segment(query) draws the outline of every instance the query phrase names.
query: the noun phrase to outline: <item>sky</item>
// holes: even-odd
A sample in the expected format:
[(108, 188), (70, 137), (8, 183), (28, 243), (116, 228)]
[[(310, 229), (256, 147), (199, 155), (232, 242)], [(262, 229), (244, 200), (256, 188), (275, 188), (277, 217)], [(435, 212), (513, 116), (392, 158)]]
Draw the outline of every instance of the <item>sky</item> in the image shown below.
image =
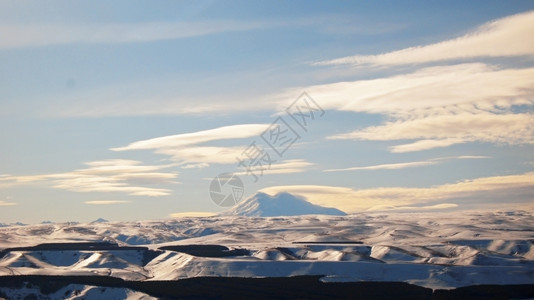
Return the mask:
[(130, 220), (159, 219), (189, 215), (209, 215), (226, 210), (213, 200), (213, 179), (234, 177), (242, 181), (243, 194), (228, 184), (218, 193), (243, 199), (259, 191), (274, 194), (284, 191), (299, 195), (316, 204), (340, 209), (348, 213), (486, 210), (534, 210), (534, 1), (247, 1), (0, 1), (0, 223), (54, 221)]

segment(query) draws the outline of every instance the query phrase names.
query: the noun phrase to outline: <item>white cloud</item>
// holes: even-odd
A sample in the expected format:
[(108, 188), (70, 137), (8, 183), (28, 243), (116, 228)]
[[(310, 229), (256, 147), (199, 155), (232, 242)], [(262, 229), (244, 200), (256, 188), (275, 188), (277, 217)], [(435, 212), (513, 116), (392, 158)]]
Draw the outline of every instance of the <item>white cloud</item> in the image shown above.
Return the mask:
[(286, 99), (299, 90), (305, 89), (324, 109), (333, 109), (337, 110), (391, 115), (397, 117), (432, 116), (442, 114), (446, 112), (453, 114), (459, 112), (500, 112), (515, 105), (533, 105), (534, 68), (514, 69), (501, 69), (494, 66), (478, 63), (469, 63), (457, 65), (424, 68), (412, 73), (370, 80), (363, 80), (311, 86), (288, 91), (285, 95)]
[(381, 34), (396, 31), (405, 26), (386, 22), (375, 22), (374, 27), (365, 26), (367, 20), (355, 20), (353, 16), (341, 15), (331, 15), (315, 16), (311, 18), (292, 18), (287, 20), (279, 19), (268, 21), (257, 20), (253, 21), (220, 20), (200, 21), (116, 23), (37, 23), (15, 24), (0, 24), (0, 34), (3, 38), (0, 42), (0, 48), (9, 48), (32, 47), (80, 43), (87, 44), (107, 43), (108, 44), (149, 42), (163, 40), (170, 40), (209, 35), (228, 32), (236, 32), (284, 26), (312, 27), (321, 32), (332, 34), (351, 34), (368, 35)]
[(460, 208), (464, 205), (475, 204), (479, 206), (498, 201), (503, 208), (510, 209), (516, 206), (523, 206), (534, 198), (534, 172), (517, 175), (486, 177), (449, 184), (441, 185), (425, 188), (389, 187), (375, 188), (356, 190), (344, 187), (309, 185), (277, 186), (262, 189), (264, 193), (273, 194), (285, 191), (306, 197), (312, 203), (329, 207), (335, 207), (347, 212), (354, 212), (381, 209), (388, 207), (426, 206), (425, 204), (434, 202), (449, 203), (454, 200)]
[(447, 160), (458, 159), (485, 159), (491, 157), (485, 156), (470, 156), (466, 155), (464, 156), (440, 157), (431, 159), (424, 161), (406, 162), (400, 163), (396, 163), (373, 165), (369, 166), (355, 167), (335, 169), (327, 169), (322, 172), (338, 172), (343, 171), (366, 170), (393, 170), (425, 166), (438, 164), (443, 162)]
[(414, 140), (410, 143), (395, 146), (390, 149), (394, 152), (418, 151), (462, 143), (477, 141), (505, 144), (531, 144), (534, 140), (534, 118), (531, 112), (534, 104), (534, 68), (516, 69), (503, 69), (483, 64), (462, 64), (458, 65), (424, 68), (413, 73), (371, 80), (366, 80), (311, 86), (305, 88), (324, 109), (381, 114), (387, 116), (386, 120), (382, 125), (368, 127), (344, 134), (333, 135), (329, 138), (388, 141), (393, 140)]
[(205, 163), (198, 163), (194, 164), (190, 164), (182, 165), (181, 168), (186, 169), (200, 169), (204, 168), (209, 167), (209, 164)]
[(456, 144), (460, 144), (465, 142), (464, 140), (456, 138), (443, 138), (445, 139), (433, 140), (429, 140), (427, 139), (423, 140), (419, 140), (415, 142), (407, 144), (398, 145), (390, 147), (391, 152), (396, 153), (401, 153), (408, 152), (419, 151), (437, 148), (446, 147)]
[(464, 155), (460, 156), (452, 157), (450, 158), (463, 159), (486, 159), (490, 158), (492, 157), (488, 156), (472, 155)]
[(279, 174), (283, 174), (298, 173), (306, 171), (309, 167), (314, 165), (314, 164), (301, 159), (296, 159), (292, 160), (288, 160), (282, 161), (278, 163), (273, 163), (269, 166), (266, 164), (255, 166), (250, 167), (249, 170), (233, 173), (238, 176), (245, 175), (249, 175), (254, 174), (257, 176), (262, 175)]
[[(213, 91), (203, 91), (189, 92), (194, 95), (185, 95), (173, 90), (175, 88), (168, 85), (154, 87), (154, 84), (140, 83), (119, 85), (93, 90), (83, 90), (67, 94), (45, 96), (47, 105), (42, 105), (35, 113), (40, 117), (51, 118), (66, 118), (77, 117), (90, 118), (106, 116), (116, 117), (133, 116), (146, 116), (157, 115), (161, 116), (178, 115), (186, 115), (231, 114), (258, 111), (271, 110), (276, 107), (280, 101), (286, 99), (277, 99), (268, 94), (249, 95), (241, 90), (234, 93), (223, 91), (216, 85), (225, 84), (224, 80), (213, 79), (204, 84), (215, 86)], [(20, 104), (14, 107), (8, 107), (0, 113), (7, 115), (27, 113), (31, 107)], [(158, 89), (170, 95), (142, 95), (148, 90)], [(249, 101), (252, 97), (256, 101)]]
[(377, 55), (359, 55), (347, 57), (316, 63), (318, 65), (339, 65), (343, 64), (360, 65), (399, 65), (423, 63), (449, 60), (488, 57), (534, 56), (534, 43), (532, 39), (534, 24), (534, 11), (531, 11), (510, 16), (487, 23), (467, 34), (454, 39), (424, 46), (413, 47)]
[(208, 212), (181, 212), (179, 213), (172, 213), (171, 212), (170, 217), (175, 218), (179, 218), (198, 217), (211, 217), (216, 215), (216, 213)]
[(342, 171), (365, 170), (381, 170), (386, 169), (390, 170), (397, 169), (402, 169), (407, 168), (424, 166), (437, 164), (439, 162), (435, 161), (419, 161), (415, 162), (397, 163), (387, 164), (383, 164), (368, 166), (358, 167), (354, 167), (338, 169), (328, 169), (323, 171), (326, 172), (336, 172)]
[(266, 130), (270, 124), (243, 124), (239, 125), (226, 126), (208, 130), (162, 137), (134, 142), (129, 145), (124, 147), (112, 148), (113, 151), (146, 150), (153, 150), (155, 153), (169, 155), (173, 160), (187, 165), (194, 164), (225, 163), (237, 163), (236, 158), (240, 156), (246, 147), (238, 146), (228, 147), (216, 146), (203, 146), (199, 144), (215, 141), (235, 139), (241, 139), (259, 136), (262, 132)]
[(42, 183), (50, 185), (54, 188), (78, 192), (117, 192), (137, 196), (161, 196), (170, 195), (172, 191), (167, 189), (148, 187), (144, 185), (159, 184), (177, 184), (174, 180), (178, 175), (177, 173), (156, 171), (171, 167), (172, 165), (149, 166), (143, 165), (138, 161), (114, 159), (110, 160), (97, 161), (86, 163), (89, 167), (87, 168), (64, 173), (23, 176), (5, 176), (0, 178), (0, 182), (5, 186), (36, 183)]
[(163, 147), (154, 150), (155, 153), (169, 155), (174, 161), (190, 163), (215, 163), (226, 164), (237, 163), (236, 159), (245, 149), (245, 147), (238, 146), (234, 147), (212, 146), (184, 146), (179, 148)]
[(422, 139), (414, 143), (399, 145), (391, 147), (392, 152), (401, 152), (418, 151), (460, 143), (479, 141), (501, 144), (534, 144), (534, 115), (527, 113), (494, 114), (481, 112), (473, 114), (467, 113), (451, 114), (420, 118), (411, 120), (404, 120), (389, 122), (383, 125), (371, 127), (345, 134), (335, 136), (331, 138), (345, 139), (374, 140), (389, 140)]
[[(504, 68), (478, 63), (462, 64), (424, 68), (412, 73), (383, 78), (312, 86), (304, 88), (326, 109), (360, 112), (386, 115), (386, 120), (383, 124), (356, 130), (349, 133), (335, 135), (329, 138), (387, 141), (404, 140), (403, 144), (392, 146), (390, 150), (396, 153), (419, 151), (477, 141), (501, 144), (534, 144), (534, 117), (532, 113), (534, 102), (534, 68)], [(534, 25), (534, 10), (490, 22), (459, 38), (421, 47), (414, 47), (384, 54), (343, 58), (321, 63), (324, 64), (397, 65), (481, 57), (534, 56), (534, 46), (531, 29)]]
[(129, 203), (129, 201), (117, 200), (96, 200), (94, 201), (86, 201), (85, 204), (92, 205), (105, 205), (122, 204)]
[(236, 125), (220, 127), (213, 129), (206, 130), (190, 133), (180, 134), (144, 140), (132, 143), (125, 147), (112, 148), (111, 150), (116, 151), (151, 149), (156, 149), (172, 147), (179, 147), (219, 140), (242, 138), (246, 138), (256, 136), (262, 133), (270, 125), (266, 124), (239, 124), (241, 125)]
[(10, 202), (8, 202), (0, 200), (0, 206), (12, 206), (16, 205), (16, 203)]
[(457, 204), (451, 203), (440, 203), (442, 204), (438, 204), (426, 206), (397, 206), (399, 207), (393, 206), (376, 206), (368, 210), (371, 211), (392, 211), (390, 210), (399, 211), (403, 211), (401, 210), (410, 211), (417, 211), (446, 209), (457, 208), (458, 206)]
[(161, 22), (127, 23), (87, 24), (0, 24), (0, 49), (57, 45), (81, 43), (87, 44), (108, 43), (130, 43), (149, 42), (161, 40), (169, 40), (214, 34), (233, 31), (245, 31), (275, 25), (262, 22), (240, 22), (225, 21), (178, 22)]

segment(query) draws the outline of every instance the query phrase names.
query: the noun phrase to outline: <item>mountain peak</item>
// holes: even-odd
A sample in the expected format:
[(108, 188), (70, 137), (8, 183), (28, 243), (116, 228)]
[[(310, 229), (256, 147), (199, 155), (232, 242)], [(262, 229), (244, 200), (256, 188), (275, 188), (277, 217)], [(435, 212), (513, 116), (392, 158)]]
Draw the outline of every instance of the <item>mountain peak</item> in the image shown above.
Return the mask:
[(273, 196), (267, 194), (262, 192), (258, 192), (242, 202), (241, 202), (229, 210), (220, 214), (224, 216), (230, 216), (234, 215), (243, 216), (271, 217), (276, 216), (291, 216), (317, 214), (328, 215), (347, 215), (342, 211), (334, 208), (324, 207), (310, 203), (303, 198), (286, 192), (281, 192)]
[(103, 218), (99, 218), (95, 220), (90, 223), (105, 223), (109, 222), (109, 221)]

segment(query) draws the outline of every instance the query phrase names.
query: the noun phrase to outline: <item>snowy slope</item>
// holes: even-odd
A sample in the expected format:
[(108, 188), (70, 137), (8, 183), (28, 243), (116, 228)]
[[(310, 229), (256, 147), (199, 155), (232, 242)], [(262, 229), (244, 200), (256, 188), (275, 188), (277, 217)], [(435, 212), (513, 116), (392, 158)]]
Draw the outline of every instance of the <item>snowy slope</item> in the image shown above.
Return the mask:
[[(317, 215), (269, 217), (220, 216), (208, 218), (187, 218), (157, 221), (90, 223), (86, 224), (64, 223), (0, 227), (0, 276), (15, 275), (99, 275), (139, 281), (152, 280), (175, 280), (200, 276), (229, 277), (265, 277), (307, 275), (321, 275), (325, 281), (400, 281), (432, 288), (452, 288), (478, 284), (534, 284), (532, 273), (534, 269), (534, 216), (525, 212), (472, 213), (365, 214), (341, 216)], [(22, 247), (45, 243), (70, 243), (84, 241), (95, 242), (108, 241), (120, 246), (98, 249), (57, 249)], [(132, 247), (143, 243), (144, 247)]]
[(244, 216), (267, 217), (281, 216), (318, 215), (346, 215), (344, 212), (334, 208), (329, 208), (311, 204), (304, 199), (285, 192), (279, 193), (273, 196), (260, 192), (259, 192), (243, 201), (231, 209), (221, 214), (224, 216)]

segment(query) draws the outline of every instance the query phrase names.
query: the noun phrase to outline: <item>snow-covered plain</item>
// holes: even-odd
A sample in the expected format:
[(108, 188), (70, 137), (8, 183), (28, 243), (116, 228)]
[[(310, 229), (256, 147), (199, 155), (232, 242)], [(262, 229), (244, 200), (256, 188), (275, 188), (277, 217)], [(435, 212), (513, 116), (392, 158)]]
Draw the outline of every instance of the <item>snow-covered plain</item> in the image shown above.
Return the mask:
[[(463, 213), (371, 213), (342, 216), (314, 215), (275, 217), (220, 216), (205, 218), (186, 218), (155, 221), (122, 222), (64, 223), (0, 227), (0, 249), (8, 249), (0, 253), (0, 276), (41, 274), (46, 275), (104, 275), (130, 280), (173, 280), (203, 276), (250, 277), (279, 277), (299, 275), (324, 275), (322, 281), (400, 281), (432, 288), (452, 288), (478, 284), (534, 284), (534, 216), (523, 211)], [(124, 248), (105, 250), (57, 250), (17, 249), (12, 248), (48, 243), (97, 242), (102, 241), (117, 243), (121, 246), (144, 246), (130, 249)], [(227, 247), (214, 248), (215, 254), (188, 253), (159, 248), (179, 245), (218, 245)], [(91, 287), (82, 287), (77, 290), (91, 292)], [(130, 291), (107, 290), (109, 292), (126, 293)]]

